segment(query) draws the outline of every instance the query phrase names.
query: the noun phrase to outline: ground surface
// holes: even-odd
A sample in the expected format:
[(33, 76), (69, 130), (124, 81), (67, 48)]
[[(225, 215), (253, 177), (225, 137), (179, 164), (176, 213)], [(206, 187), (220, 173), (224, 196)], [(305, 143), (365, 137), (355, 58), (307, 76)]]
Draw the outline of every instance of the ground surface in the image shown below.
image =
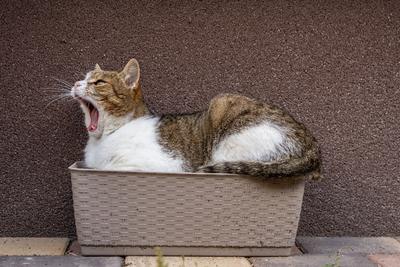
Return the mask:
[[(336, 237), (332, 238), (320, 237), (301, 237), (297, 240), (299, 245), (305, 254), (297, 253), (293, 256), (287, 257), (254, 257), (250, 258), (240, 257), (171, 257), (165, 256), (161, 259), (154, 256), (129, 256), (125, 257), (105, 256), (100, 257), (80, 256), (79, 244), (75, 241), (70, 243), (64, 238), (52, 239), (6, 238), (0, 239), (0, 267), (27, 266), (36, 267), (49, 266), (68, 267), (72, 266), (97, 267), (158, 267), (157, 262), (161, 260), (170, 267), (341, 267), (400, 267), (400, 244), (396, 239), (386, 237), (372, 238)], [(68, 249), (58, 249), (63, 246), (69, 245)], [(57, 249), (53, 249), (55, 244)]]
[(285, 108), (310, 128), (320, 142), (323, 156), (325, 180), (307, 185), (299, 233), (310, 235), (400, 235), (399, 163), (400, 129), (400, 1), (327, 1), (127, 1), (23, 1), (1, 0), (0, 22), (0, 145), (1, 149), (0, 172), (0, 236), (75, 236), (70, 182), (67, 167), (80, 158), (86, 138), (82, 115), (76, 103), (63, 101), (46, 106), (51, 100), (49, 96), (58, 83), (52, 77), (74, 82), (98, 63), (105, 69), (119, 69), (132, 57), (136, 57), (142, 65), (143, 87), (146, 101), (156, 113), (179, 112), (190, 112), (204, 107), (212, 96), (222, 92), (239, 93)]

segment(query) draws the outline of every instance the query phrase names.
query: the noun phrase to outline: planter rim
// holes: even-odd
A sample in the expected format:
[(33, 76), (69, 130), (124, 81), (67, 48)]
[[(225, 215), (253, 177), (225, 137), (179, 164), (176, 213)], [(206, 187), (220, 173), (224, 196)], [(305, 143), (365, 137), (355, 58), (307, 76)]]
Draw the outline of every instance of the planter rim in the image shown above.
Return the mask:
[[(85, 172), (107, 174), (130, 174), (134, 175), (135, 174), (143, 176), (150, 176), (159, 175), (166, 176), (190, 177), (194, 177), (198, 178), (203, 177), (225, 177), (234, 178), (238, 177), (253, 178), (263, 179), (263, 177), (259, 177), (255, 176), (241, 174), (223, 173), (205, 173), (183, 172), (158, 172), (136, 171), (122, 170), (100, 169), (96, 169), (85, 167), (84, 161), (77, 161), (67, 168), (72, 172)], [(308, 172), (307, 174), (296, 176), (292, 176), (284, 177), (282, 180), (278, 179), (266, 179), (270, 182), (288, 181), (309, 180), (307, 178)]]

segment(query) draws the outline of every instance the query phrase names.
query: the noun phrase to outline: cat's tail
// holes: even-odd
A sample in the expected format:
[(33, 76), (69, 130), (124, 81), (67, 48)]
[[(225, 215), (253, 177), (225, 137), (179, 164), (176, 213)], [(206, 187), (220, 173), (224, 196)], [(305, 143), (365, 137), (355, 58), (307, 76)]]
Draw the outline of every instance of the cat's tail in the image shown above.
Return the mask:
[(314, 151), (310, 151), (301, 157), (289, 158), (285, 160), (269, 162), (255, 161), (243, 161), (223, 162), (202, 166), (198, 170), (198, 172), (211, 173), (228, 173), (249, 175), (263, 177), (272, 179), (277, 178), (297, 176), (305, 175), (306, 174), (313, 179), (320, 179), (320, 162), (318, 154)]

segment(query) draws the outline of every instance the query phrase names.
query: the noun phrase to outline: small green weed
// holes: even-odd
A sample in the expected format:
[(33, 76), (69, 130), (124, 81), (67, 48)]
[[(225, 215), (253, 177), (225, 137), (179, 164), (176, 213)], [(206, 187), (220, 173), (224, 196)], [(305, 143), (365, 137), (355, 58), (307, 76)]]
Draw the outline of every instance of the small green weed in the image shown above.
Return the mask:
[(156, 250), (157, 260), (157, 267), (168, 267), (168, 264), (165, 263), (163, 255), (161, 249), (158, 247), (156, 247), (155, 250)]
[[(161, 250), (159, 247), (157, 247), (155, 248), (157, 259), (157, 267), (168, 267), (168, 265), (169, 264), (165, 263), (165, 260)], [(185, 267), (185, 258), (186, 257), (182, 256), (182, 265), (178, 266), (181, 267)], [(196, 262), (195, 265), (197, 267), (198, 267)]]
[(334, 259), (334, 263), (325, 264), (323, 267), (340, 267), (340, 260), (341, 256), (340, 251), (337, 251)]

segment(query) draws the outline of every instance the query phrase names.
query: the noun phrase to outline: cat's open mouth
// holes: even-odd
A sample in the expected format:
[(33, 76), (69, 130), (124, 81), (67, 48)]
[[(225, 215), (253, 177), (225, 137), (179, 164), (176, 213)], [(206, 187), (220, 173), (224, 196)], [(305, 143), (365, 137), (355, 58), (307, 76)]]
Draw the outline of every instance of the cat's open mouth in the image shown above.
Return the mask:
[(86, 109), (88, 115), (90, 119), (89, 125), (87, 125), (87, 130), (91, 132), (97, 130), (99, 117), (99, 112), (97, 108), (89, 101), (82, 98), (79, 98), (79, 100)]

